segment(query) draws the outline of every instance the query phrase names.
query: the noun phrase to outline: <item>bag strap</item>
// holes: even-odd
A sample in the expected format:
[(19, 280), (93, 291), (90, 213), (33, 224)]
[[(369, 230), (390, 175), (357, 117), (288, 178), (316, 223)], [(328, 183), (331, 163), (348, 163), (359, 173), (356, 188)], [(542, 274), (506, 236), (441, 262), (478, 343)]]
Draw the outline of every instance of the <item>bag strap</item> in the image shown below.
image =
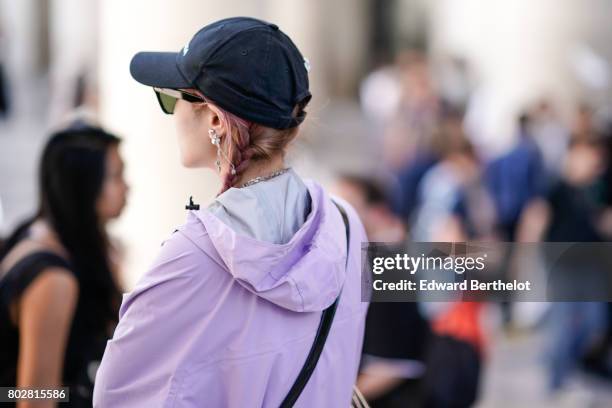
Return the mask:
[[(331, 306), (330, 306), (323, 311), (315, 339), (305, 362), (302, 368), (289, 392), (281, 404), (279, 408), (286, 408), (293, 407), (309, 380), (315, 368), (321, 354), (330, 330), (340, 298), (340, 294)], [(348, 217), (343, 207), (333, 201), (340, 212), (344, 223), (346, 232), (347, 252), (345, 267), (348, 265), (348, 261), (350, 244), (350, 226)]]

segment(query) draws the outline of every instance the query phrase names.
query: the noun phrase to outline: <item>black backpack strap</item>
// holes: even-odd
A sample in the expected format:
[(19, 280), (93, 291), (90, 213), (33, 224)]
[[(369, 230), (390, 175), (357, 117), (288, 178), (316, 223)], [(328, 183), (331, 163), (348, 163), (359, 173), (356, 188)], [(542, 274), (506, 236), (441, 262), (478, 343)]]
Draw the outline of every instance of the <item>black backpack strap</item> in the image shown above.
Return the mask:
[[(305, 362), (297, 378), (286, 397), (281, 404), (279, 408), (286, 408), (293, 407), (309, 380), (315, 368), (321, 354), (330, 330), (340, 298), (340, 294), (332, 304), (323, 311), (320, 323), (312, 346)], [(340, 212), (345, 226), (346, 233), (347, 253), (345, 267), (348, 265), (350, 242), (350, 226), (347, 214), (344, 209), (339, 204), (334, 201), (334, 203)]]

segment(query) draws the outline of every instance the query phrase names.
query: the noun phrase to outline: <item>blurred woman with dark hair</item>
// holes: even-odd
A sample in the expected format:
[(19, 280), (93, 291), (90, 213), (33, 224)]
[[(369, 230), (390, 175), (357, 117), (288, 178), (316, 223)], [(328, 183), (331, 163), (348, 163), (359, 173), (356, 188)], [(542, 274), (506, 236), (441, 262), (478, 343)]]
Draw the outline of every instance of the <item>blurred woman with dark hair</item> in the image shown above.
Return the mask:
[(125, 204), (127, 189), (123, 176), (123, 164), (118, 151), (119, 139), (99, 128), (77, 125), (53, 135), (44, 149), (39, 174), (39, 204), (37, 214), (16, 229), (0, 252), (0, 345), (0, 386), (37, 387), (53, 388), (63, 386), (70, 387), (70, 406), (91, 406), (93, 380), (107, 340), (112, 335), (121, 298), (116, 278), (116, 268), (105, 226), (108, 221), (119, 216)]

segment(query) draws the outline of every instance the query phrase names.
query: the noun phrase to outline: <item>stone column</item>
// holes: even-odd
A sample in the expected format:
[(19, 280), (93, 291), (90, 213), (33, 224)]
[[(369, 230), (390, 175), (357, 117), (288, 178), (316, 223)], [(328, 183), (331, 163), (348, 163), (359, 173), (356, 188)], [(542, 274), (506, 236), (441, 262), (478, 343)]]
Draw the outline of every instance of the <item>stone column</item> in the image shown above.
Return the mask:
[(431, 35), (434, 55), (450, 53), (465, 57), (472, 63), (482, 87), (484, 124), (481, 142), (487, 145), (494, 152), (501, 150), (511, 143), (515, 126), (515, 118), (519, 110), (527, 104), (542, 96), (550, 96), (565, 106), (581, 95), (581, 88), (572, 69), (571, 62), (573, 50), (597, 28), (590, 23), (592, 17), (598, 13), (604, 12), (601, 1), (595, 0), (540, 0), (536, 1), (524, 0), (438, 0), (430, 4), (432, 16)]
[(46, 68), (44, 58), (46, 34), (45, 8), (41, 8), (38, 0), (23, 0), (19, 1), (5, 0), (0, 0), (0, 59), (5, 65), (7, 75), (9, 79), (14, 113), (21, 114), (25, 111), (31, 111), (30, 106), (32, 102), (21, 96), (29, 93), (35, 88), (32, 84), (34, 80), (42, 74)]
[(77, 97), (77, 85), (79, 81), (83, 81), (82, 85), (91, 91), (95, 83), (97, 71), (98, 29), (98, 0), (51, 0), (49, 20), (50, 34), (49, 38), (50, 52), (50, 90), (49, 117), (52, 126), (62, 122), (74, 107)]

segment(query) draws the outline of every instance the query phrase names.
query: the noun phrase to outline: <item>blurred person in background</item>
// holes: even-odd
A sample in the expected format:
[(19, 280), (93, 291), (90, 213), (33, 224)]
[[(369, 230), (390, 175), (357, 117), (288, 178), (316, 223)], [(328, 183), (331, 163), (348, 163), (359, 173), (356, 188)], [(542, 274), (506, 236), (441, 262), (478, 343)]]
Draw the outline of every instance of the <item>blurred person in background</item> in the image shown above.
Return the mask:
[[(357, 383), (360, 390), (373, 408), (412, 407), (422, 407), (423, 400), (421, 380), (425, 371), (425, 355), (430, 334), (428, 322), (422, 317), (416, 302), (373, 302), (368, 309), (362, 359)], [(370, 242), (385, 242), (402, 243), (407, 239), (406, 228), (403, 222), (391, 211), (388, 190), (381, 182), (369, 177), (352, 174), (344, 174), (339, 177), (335, 187), (337, 194), (353, 205), (363, 222)]]
[(439, 154), (439, 150), (430, 146), (419, 151), (417, 155), (406, 163), (400, 170), (399, 168), (396, 175), (397, 181), (397, 188), (393, 189), (392, 204), (392, 208), (395, 214), (409, 227), (414, 221), (414, 215), (415, 211), (419, 205), (421, 182), (430, 169), (436, 165), (440, 159)]
[[(155, 262), (121, 304), (119, 325), (107, 346), (96, 380), (93, 406), (115, 408), (172, 405), (184, 407), (275, 407), (282, 406), (333, 407), (349, 406), (361, 352), (367, 302), (362, 302), (360, 281), (361, 243), (366, 240), (365, 231), (355, 211), (347, 202), (334, 199), (316, 182), (305, 181), (284, 163), (287, 146), (299, 133), (310, 97), (307, 62), (292, 41), (274, 24), (244, 16), (217, 21), (202, 28), (180, 52), (145, 52), (134, 55), (130, 68), (133, 77), (142, 84), (153, 87), (163, 112), (174, 115), (182, 164), (189, 168), (207, 167), (216, 171), (223, 186), (216, 198), (206, 209), (190, 203), (186, 222), (165, 241)], [(334, 320), (328, 337), (314, 349), (322, 350), (319, 360), (306, 359), (329, 315)]]
[(472, 70), (468, 60), (459, 56), (446, 55), (437, 61), (434, 65), (436, 83), (438, 83), (440, 97), (449, 105), (456, 107), (457, 110), (465, 111), (468, 105), (475, 83)]
[(552, 101), (543, 98), (530, 110), (528, 115), (530, 119), (530, 133), (540, 152), (543, 166), (544, 176), (544, 188), (547, 188), (556, 183), (562, 172), (562, 166), (570, 139), (570, 132), (559, 116)]
[(393, 189), (392, 202), (392, 207), (394, 211), (408, 226), (414, 222), (414, 211), (419, 206), (421, 182), (430, 169), (440, 161), (443, 153), (450, 145), (458, 143), (465, 138), (462, 127), (463, 111), (447, 101), (443, 101), (439, 119), (438, 128), (423, 146), (420, 146), (414, 157), (405, 164), (397, 173), (397, 188)]
[(412, 238), (416, 241), (458, 242), (473, 239), (484, 239), (491, 236), (494, 219), (494, 208), (490, 197), (482, 185), (480, 164), (470, 142), (454, 127), (443, 126), (433, 137), (438, 148), (440, 160), (426, 172), (419, 184), (417, 203), (412, 224)]
[[(431, 136), (438, 150), (439, 161), (426, 173), (420, 182), (418, 204), (412, 226), (412, 237), (415, 241), (430, 242), (460, 242), (492, 239), (495, 220), (493, 203), (481, 180), (481, 165), (471, 144), (463, 133), (460, 116), (452, 115), (447, 123)], [(422, 388), (424, 407), (469, 407), (475, 403), (479, 394), (482, 362), (485, 356), (486, 340), (480, 320), (484, 304), (473, 302), (431, 302), (424, 298), (420, 305), (421, 312), (430, 323), (432, 335), (425, 359), (427, 369), (424, 376)], [(436, 276), (443, 280), (445, 274)]]
[[(69, 407), (91, 407), (94, 378), (108, 338), (112, 335), (121, 298), (118, 283), (118, 266), (117, 257), (106, 230), (106, 224), (119, 216), (126, 203), (127, 186), (123, 178), (123, 163), (118, 151), (119, 139), (99, 128), (75, 122), (71, 127), (53, 134), (44, 148), (39, 171), (39, 203), (36, 215), (18, 227), (6, 241), (0, 253), (0, 385), (7, 387), (70, 387)], [(53, 402), (20, 402), (20, 407), (38, 406), (54, 406)]]
[(368, 74), (360, 84), (359, 95), (361, 109), (371, 125), (371, 130), (377, 138), (381, 134), (376, 132), (385, 127), (389, 121), (396, 113), (402, 95), (400, 85), (402, 69), (398, 63), (391, 63), (379, 66)]
[(544, 194), (546, 184), (541, 152), (531, 136), (531, 118), (525, 113), (519, 116), (517, 123), (518, 140), (515, 146), (507, 153), (489, 163), (486, 167), (484, 176), (485, 184), (493, 200), (496, 214), (496, 232), (503, 241), (514, 241), (521, 214), (527, 205)]
[(334, 189), (337, 195), (343, 198), (353, 206), (363, 223), (370, 242), (404, 242), (407, 238), (407, 232), (404, 223), (391, 211), (388, 198), (389, 194), (388, 189), (385, 189), (380, 182), (371, 177), (367, 177), (354, 174), (343, 174), (339, 176)]
[[(610, 162), (612, 158), (612, 117), (606, 115), (598, 124), (598, 133), (602, 135), (602, 143), (607, 161), (606, 169), (602, 179), (601, 185), (603, 189), (603, 210), (598, 218), (599, 226), (603, 236), (609, 241), (612, 237), (612, 166)], [(591, 349), (585, 357), (584, 361), (586, 369), (607, 379), (612, 380), (612, 302), (608, 302), (607, 307), (607, 330), (600, 343)]]
[[(604, 199), (606, 186), (603, 177), (608, 159), (600, 141), (584, 134), (572, 140), (565, 159), (561, 178), (544, 198), (533, 202), (525, 211), (521, 220), (519, 239), (525, 242), (600, 242), (611, 239), (610, 231), (602, 230), (602, 217), (609, 209)], [(552, 302), (549, 323), (550, 342), (547, 348), (549, 365), (549, 386), (552, 391), (560, 390), (583, 357), (604, 338), (609, 320), (607, 304), (598, 302)], [(591, 296), (598, 299), (605, 272), (597, 265), (583, 263), (573, 264), (567, 262), (553, 271), (551, 284), (559, 283), (571, 286), (571, 293), (586, 299)], [(580, 279), (562, 280), (566, 274), (570, 276), (579, 276)]]
[[(483, 307), (481, 303), (467, 302), (425, 302), (420, 304), (415, 302), (373, 302), (368, 309), (362, 359), (357, 385), (373, 408), (412, 407), (468, 407), (473, 405), (477, 399), (480, 380), (481, 366), (485, 351), (485, 338), (479, 321)], [(384, 184), (372, 178), (353, 175), (343, 175), (339, 180), (336, 189), (339, 195), (352, 203), (362, 219), (370, 242), (407, 242), (407, 233), (398, 234), (399, 226), (406, 225), (390, 209), (388, 189), (383, 188)], [(436, 235), (431, 235), (431, 240), (452, 240), (485, 239), (492, 226), (490, 219), (482, 224), (468, 213), (479, 212), (492, 214), (491, 205), (487, 204), (483, 189), (471, 185), (476, 179), (473, 172), (467, 171), (468, 177), (460, 179), (471, 183), (463, 184), (452, 184), (452, 202)], [(449, 149), (448, 154), (458, 154), (464, 151), (466, 142), (459, 133), (447, 134), (454, 142), (440, 135), (433, 139)], [(452, 161), (448, 156), (441, 152), (441, 156)], [(480, 225), (490, 226), (481, 230)], [(458, 159), (460, 167), (463, 159)]]
[(572, 119), (571, 128), (571, 136), (572, 140), (591, 140), (597, 136), (596, 128), (594, 120), (594, 110), (592, 106), (586, 103), (581, 103), (576, 108)]
[(397, 65), (399, 72), (400, 97), (396, 104), (396, 109), (390, 117), (383, 131), (383, 156), (387, 167), (395, 172), (402, 168), (410, 161), (416, 158), (419, 152), (429, 144), (430, 137), (437, 125), (440, 106), (440, 102), (430, 71), (430, 66), (427, 55), (421, 51), (411, 50), (399, 54)]
[[(514, 241), (523, 211), (529, 204), (543, 195), (548, 185), (554, 178), (553, 173), (547, 174), (541, 146), (537, 144), (534, 135), (547, 136), (548, 113), (546, 107), (542, 106), (538, 115), (539, 133), (533, 133), (532, 119), (527, 112), (520, 114), (517, 121), (517, 141), (510, 151), (493, 160), (487, 164), (484, 170), (485, 185), (493, 201), (495, 210), (495, 234), (501, 241), (510, 242)], [(508, 278), (514, 272), (512, 263), (514, 250), (513, 246), (509, 244), (506, 248), (500, 270), (501, 276)], [(512, 309), (509, 303), (501, 302), (504, 323), (510, 328), (513, 321)], [(551, 140), (543, 143), (548, 146), (553, 146), (555, 141)]]
[(429, 170), (436, 164), (439, 159), (436, 151), (428, 150), (420, 152), (414, 159), (409, 161), (397, 174), (397, 187), (394, 191), (392, 202), (392, 208), (395, 214), (408, 226), (413, 220), (414, 212), (418, 205), (420, 183)]

